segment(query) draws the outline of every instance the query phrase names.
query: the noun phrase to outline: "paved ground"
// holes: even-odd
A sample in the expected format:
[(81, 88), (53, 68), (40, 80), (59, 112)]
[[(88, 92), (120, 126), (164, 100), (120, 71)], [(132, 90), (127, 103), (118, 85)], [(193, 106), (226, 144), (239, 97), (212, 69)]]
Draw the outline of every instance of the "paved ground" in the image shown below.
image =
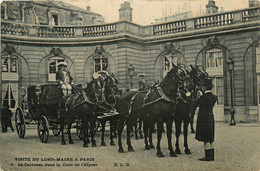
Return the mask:
[[(145, 151), (143, 140), (135, 140), (132, 137), (132, 142), (135, 152), (127, 152), (119, 155), (117, 146), (112, 146), (100, 147), (100, 134), (99, 132), (96, 139), (98, 147), (83, 148), (82, 143), (77, 137), (73, 129), (74, 145), (60, 146), (60, 137), (55, 137), (51, 134), (47, 144), (40, 143), (35, 126), (31, 126), (31, 129), (27, 129), (26, 135), (24, 139), (19, 139), (16, 132), (0, 133), (0, 157), (2, 170), (87, 170), (148, 170), (146, 171), (173, 170), (229, 170), (239, 171), (250, 170), (256, 171), (260, 170), (260, 123), (244, 124), (238, 124), (232, 127), (225, 123), (216, 123), (216, 138), (215, 145), (216, 153), (214, 162), (201, 162), (197, 159), (204, 156), (203, 143), (194, 140), (195, 134), (189, 134), (188, 140), (192, 155), (180, 155), (176, 158), (169, 157), (167, 146), (166, 135), (164, 132), (161, 148), (166, 157), (157, 159), (155, 150)], [(70, 158), (74, 161), (57, 161), (57, 158)], [(106, 132), (106, 143), (109, 144), (109, 132)], [(29, 158), (30, 161), (17, 161), (17, 159), (22, 160), (22, 158)], [(123, 140), (125, 151), (126, 149), (126, 140), (124, 136)], [(56, 166), (35, 166), (47, 164)], [(183, 146), (183, 138), (181, 135), (181, 146)], [(40, 161), (50, 159), (55, 161)], [(34, 166), (26, 166), (30, 164), (34, 164)], [(34, 158), (39, 161), (32, 161)], [(156, 133), (153, 137), (156, 138)], [(175, 141), (175, 136), (172, 140)], [(155, 138), (153, 143), (156, 143)], [(92, 165), (89, 168), (88, 164)]]

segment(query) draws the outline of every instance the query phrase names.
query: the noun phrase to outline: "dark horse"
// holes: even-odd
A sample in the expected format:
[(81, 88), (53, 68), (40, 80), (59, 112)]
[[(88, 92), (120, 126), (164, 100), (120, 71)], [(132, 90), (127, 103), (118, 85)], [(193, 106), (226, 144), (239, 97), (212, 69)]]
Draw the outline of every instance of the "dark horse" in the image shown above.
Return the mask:
[(88, 147), (87, 141), (88, 135), (88, 128), (90, 125), (90, 130), (92, 146), (96, 148), (96, 142), (94, 138), (94, 128), (97, 116), (95, 114), (95, 109), (99, 102), (104, 100), (104, 83), (103, 79), (99, 78), (94, 80), (90, 82), (85, 90), (80, 89), (73, 85), (73, 92), (75, 93), (66, 96), (62, 98), (59, 104), (58, 111), (58, 116), (60, 123), (61, 130), (62, 134), (61, 139), (61, 144), (64, 145), (66, 144), (64, 139), (64, 135), (63, 130), (65, 125), (69, 126), (68, 127), (68, 133), (69, 143), (73, 145), (73, 141), (71, 137), (71, 133), (70, 131), (72, 123), (77, 119), (81, 120), (82, 124), (83, 138), (83, 147)]
[[(162, 157), (164, 156), (160, 148), (160, 143), (162, 135), (162, 127), (163, 121), (166, 121), (167, 130), (168, 148), (170, 152), (171, 157), (177, 157), (172, 147), (171, 137), (172, 131), (172, 125), (173, 121), (172, 116), (174, 110), (174, 106), (176, 102), (176, 98), (178, 86), (183, 80), (184, 77), (188, 77), (186, 73), (183, 74), (183, 70), (182, 70), (173, 64), (173, 69), (171, 69), (163, 80), (156, 89), (156, 91), (146, 92), (128, 92), (121, 96), (117, 105), (117, 110), (120, 116), (119, 120), (118, 131), (118, 138), (119, 152), (122, 153), (124, 152), (122, 145), (121, 138), (122, 133), (125, 123), (127, 126), (127, 139), (128, 151), (134, 151), (130, 139), (130, 131), (134, 123), (138, 117), (144, 120), (148, 120), (153, 123), (157, 122), (158, 129), (157, 134), (157, 157)], [(145, 121), (143, 125), (147, 124)]]
[(105, 114), (104, 113), (108, 112), (112, 114), (108, 117), (101, 117), (101, 119), (99, 119), (101, 123), (102, 128), (101, 145), (101, 146), (105, 146), (104, 138), (105, 126), (107, 121), (110, 121), (110, 145), (114, 146), (115, 144), (113, 140), (113, 133), (115, 136), (116, 132), (116, 126), (118, 118), (118, 116), (115, 112), (115, 107), (118, 100), (120, 96), (118, 88), (118, 82), (116, 78), (115, 78), (113, 74), (109, 75), (107, 75), (103, 76), (105, 84), (104, 95), (105, 98), (103, 104), (102, 102), (100, 107), (99, 105), (96, 112), (101, 113), (101, 116)]
[[(202, 70), (197, 66), (193, 67), (191, 64), (191, 69), (192, 69), (190, 73), (190, 75), (192, 78), (194, 86), (194, 88), (192, 92), (192, 96), (195, 98), (198, 98), (198, 90), (200, 90), (201, 86), (202, 86), (204, 81), (208, 78), (209, 78), (209, 77), (208, 73)], [(196, 109), (197, 108), (193, 106), (190, 114), (190, 119), (191, 133), (195, 133), (194, 126), (193, 128), (194, 117)]]
[(176, 105), (174, 119), (175, 117), (175, 126), (176, 130), (175, 134), (176, 138), (176, 145), (175, 143), (176, 148), (175, 150), (176, 154), (181, 154), (181, 151), (179, 147), (179, 138), (181, 131), (181, 126), (183, 121), (184, 140), (185, 154), (191, 154), (191, 152), (188, 146), (187, 138), (188, 134), (188, 126), (190, 122), (192, 115), (192, 121), (193, 123), (193, 119), (196, 108), (194, 106), (195, 101), (197, 100), (199, 91), (202, 84), (207, 77), (207, 73), (203, 72), (197, 67), (196, 68), (191, 65), (191, 69), (192, 69), (189, 73), (189, 74), (191, 78), (192, 82), (191, 86), (184, 88), (186, 87), (179, 87), (178, 95), (178, 99)]

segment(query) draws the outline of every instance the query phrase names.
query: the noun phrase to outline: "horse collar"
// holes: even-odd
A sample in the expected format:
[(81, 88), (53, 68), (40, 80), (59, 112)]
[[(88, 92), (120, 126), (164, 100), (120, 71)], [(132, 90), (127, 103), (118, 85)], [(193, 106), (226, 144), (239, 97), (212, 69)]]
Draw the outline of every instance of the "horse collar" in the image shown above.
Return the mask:
[(168, 97), (167, 96), (163, 91), (163, 90), (159, 85), (157, 88), (158, 92), (162, 99), (163, 99), (169, 102), (175, 103), (175, 100), (173, 100)]

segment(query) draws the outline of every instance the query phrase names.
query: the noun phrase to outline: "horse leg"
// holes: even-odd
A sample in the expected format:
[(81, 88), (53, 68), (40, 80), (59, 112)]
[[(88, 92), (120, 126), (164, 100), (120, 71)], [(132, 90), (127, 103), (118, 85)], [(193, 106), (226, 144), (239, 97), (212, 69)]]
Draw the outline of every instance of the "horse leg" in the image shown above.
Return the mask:
[(168, 145), (168, 149), (170, 152), (170, 156), (173, 157), (177, 157), (177, 156), (174, 151), (172, 145), (172, 124), (173, 124), (171, 119), (167, 119), (166, 123), (167, 133)]
[(154, 149), (155, 148), (153, 144), (152, 135), (154, 131), (155, 126), (154, 128), (155, 123), (151, 123), (150, 121), (148, 129), (149, 136), (149, 139), (150, 149)]
[(83, 130), (81, 130), (83, 133), (83, 147), (88, 147), (88, 142), (89, 144), (88, 139), (88, 122), (84, 119), (82, 119), (82, 128), (81, 129)]
[(182, 120), (180, 118), (176, 117), (175, 120), (175, 133), (176, 141), (175, 145), (176, 149), (175, 150), (176, 154), (181, 154), (181, 152), (179, 146), (179, 138), (181, 131), (181, 126)]
[(96, 142), (94, 138), (94, 129), (96, 120), (93, 116), (90, 123), (90, 131), (91, 139), (92, 147), (96, 147), (96, 145), (97, 147)]
[(139, 119), (139, 131), (140, 139), (143, 139), (144, 138), (142, 134), (142, 120)]
[(187, 136), (188, 138), (188, 132), (189, 120), (185, 120), (184, 123), (183, 127), (184, 125), (183, 131), (184, 129), (184, 140), (185, 154), (191, 154), (191, 152), (189, 148), (188, 147)]
[(129, 152), (133, 152), (134, 150), (131, 144), (131, 136), (130, 138), (131, 129), (133, 126), (133, 124), (131, 124), (131, 121), (127, 120), (127, 125), (126, 123), (127, 127), (127, 140), (128, 150)]
[(138, 127), (137, 123), (138, 123), (136, 118), (134, 125), (134, 129), (135, 139), (138, 140), (139, 140), (138, 133), (138, 128), (136, 127)]
[(72, 123), (71, 123), (69, 124), (68, 125), (68, 132), (69, 144), (74, 144), (74, 143), (71, 136), (71, 129)]
[(104, 141), (104, 135), (106, 122), (107, 121), (103, 120), (101, 122), (102, 127), (102, 131), (101, 142), (101, 146), (106, 146), (105, 142)]
[(61, 129), (60, 127), (61, 131), (61, 145), (66, 145), (66, 143), (64, 139), (64, 125), (62, 122), (60, 125)]
[(124, 126), (125, 118), (121, 117), (120, 117), (118, 125), (118, 142), (119, 150), (118, 148), (119, 153), (124, 153), (124, 150), (123, 150), (121, 137)]
[(113, 140), (113, 134), (115, 127), (115, 123), (113, 118), (111, 118), (110, 123), (110, 144), (111, 146), (115, 146), (115, 144)]
[(193, 128), (194, 117), (196, 109), (196, 107), (192, 107), (191, 109), (190, 118), (189, 118), (191, 129), (191, 133), (195, 133), (194, 126)]
[(149, 146), (147, 138), (148, 136), (148, 122), (147, 121), (143, 121), (144, 123), (143, 124), (144, 136), (145, 150), (150, 150), (150, 146)]
[(157, 122), (157, 148), (156, 146), (157, 150), (157, 157), (164, 157), (163, 153), (161, 152), (160, 143), (162, 136), (163, 121), (161, 120)]

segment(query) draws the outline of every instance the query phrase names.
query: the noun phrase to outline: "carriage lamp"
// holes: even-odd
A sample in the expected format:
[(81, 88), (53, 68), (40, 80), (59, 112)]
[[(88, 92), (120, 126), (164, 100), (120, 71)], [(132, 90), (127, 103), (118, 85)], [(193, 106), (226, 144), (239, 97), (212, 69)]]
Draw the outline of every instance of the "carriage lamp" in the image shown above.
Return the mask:
[(135, 68), (134, 68), (132, 64), (130, 64), (128, 68), (128, 75), (130, 76), (130, 80), (131, 90), (133, 86), (133, 77)]
[(235, 119), (234, 116), (235, 112), (234, 108), (233, 95), (233, 76), (234, 64), (234, 60), (233, 62), (232, 58), (228, 58), (227, 63), (227, 65), (230, 77), (230, 86), (231, 92), (230, 90), (231, 94), (231, 105), (230, 112), (231, 116), (230, 125), (233, 126), (231, 125), (236, 125)]

